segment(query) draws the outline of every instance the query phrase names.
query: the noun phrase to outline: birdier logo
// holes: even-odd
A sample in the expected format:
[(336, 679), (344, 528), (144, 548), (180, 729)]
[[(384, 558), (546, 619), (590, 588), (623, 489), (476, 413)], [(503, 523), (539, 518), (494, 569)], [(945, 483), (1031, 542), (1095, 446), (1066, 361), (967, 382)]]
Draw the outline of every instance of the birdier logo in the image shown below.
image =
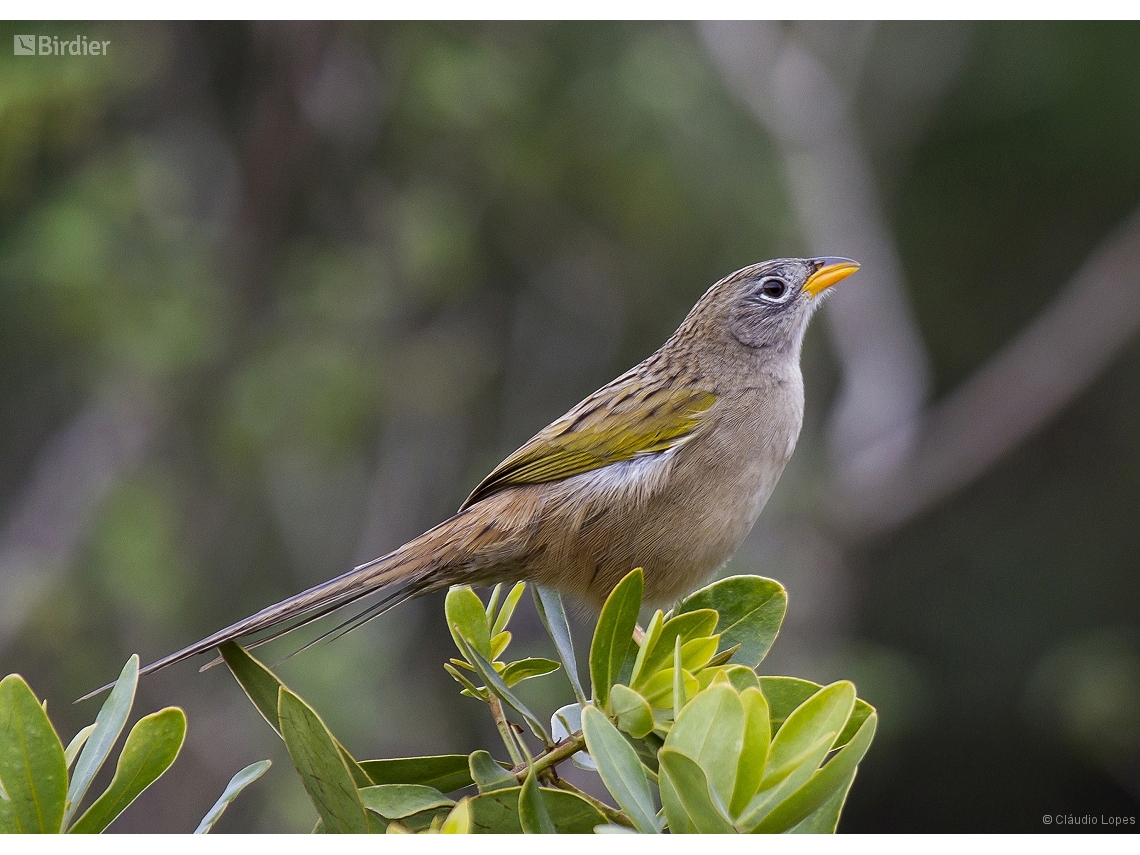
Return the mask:
[(62, 39), (55, 36), (39, 36), (31, 35), (14, 35), (14, 55), (19, 56), (43, 55), (58, 56), (104, 56), (108, 54), (109, 41), (99, 41), (77, 34), (74, 40)]

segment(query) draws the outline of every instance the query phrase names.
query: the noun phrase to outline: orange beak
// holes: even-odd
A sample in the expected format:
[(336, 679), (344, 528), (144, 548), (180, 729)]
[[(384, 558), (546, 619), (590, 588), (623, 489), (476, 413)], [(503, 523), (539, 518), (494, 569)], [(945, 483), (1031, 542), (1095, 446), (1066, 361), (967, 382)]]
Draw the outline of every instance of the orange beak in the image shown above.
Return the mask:
[(802, 290), (808, 293), (813, 298), (859, 269), (860, 265), (856, 262), (850, 259), (838, 257), (822, 257), (811, 260), (816, 266), (816, 270), (805, 282)]

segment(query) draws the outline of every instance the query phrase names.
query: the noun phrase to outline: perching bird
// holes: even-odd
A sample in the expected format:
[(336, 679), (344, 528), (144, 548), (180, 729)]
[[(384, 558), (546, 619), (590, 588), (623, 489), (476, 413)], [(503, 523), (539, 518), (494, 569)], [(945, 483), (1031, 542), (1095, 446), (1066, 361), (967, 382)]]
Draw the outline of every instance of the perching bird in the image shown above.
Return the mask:
[(353, 628), (403, 601), (457, 584), (483, 585), (522, 580), (550, 587), (599, 607), (622, 576), (637, 566), (644, 568), (644, 599), (659, 603), (675, 600), (711, 577), (737, 550), (762, 510), (793, 451), (801, 427), (804, 403), (800, 356), (805, 329), (825, 290), (859, 268), (846, 258), (777, 259), (741, 269), (712, 285), (661, 349), (578, 404), (515, 451), (476, 487), (455, 515), (388, 554), (269, 607), (143, 669), (146, 674), (251, 634), (274, 630), (262, 643), (374, 593), (381, 598), (340, 627)]

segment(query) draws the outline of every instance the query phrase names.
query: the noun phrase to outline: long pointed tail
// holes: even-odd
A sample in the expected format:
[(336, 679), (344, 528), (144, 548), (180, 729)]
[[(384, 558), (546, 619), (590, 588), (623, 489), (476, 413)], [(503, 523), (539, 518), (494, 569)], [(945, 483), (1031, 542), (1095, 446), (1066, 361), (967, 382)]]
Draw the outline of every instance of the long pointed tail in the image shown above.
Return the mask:
[[(464, 519), (471, 512), (464, 512), (449, 519), (392, 552), (262, 610), (141, 669), (140, 677), (213, 649), (226, 642), (240, 639), (272, 629), (276, 631), (257, 639), (251, 647), (277, 638), (370, 595), (382, 593), (381, 599), (344, 625), (350, 629), (405, 601), (462, 581), (464, 570), (483, 562), (468, 552), (470, 520)], [(78, 700), (85, 700), (111, 688), (109, 683)]]

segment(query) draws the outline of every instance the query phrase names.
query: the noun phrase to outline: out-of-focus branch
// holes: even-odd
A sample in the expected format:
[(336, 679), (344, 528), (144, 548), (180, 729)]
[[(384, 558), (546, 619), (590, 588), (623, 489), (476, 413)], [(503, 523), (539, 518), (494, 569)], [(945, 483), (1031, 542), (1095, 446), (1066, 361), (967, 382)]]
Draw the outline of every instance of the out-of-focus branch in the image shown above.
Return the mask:
[[(841, 478), (830, 510), (843, 529), (855, 539), (873, 536), (903, 523), (982, 475), (989, 467), (1051, 419), (1108, 365), (1115, 354), (1140, 329), (1140, 206), (1087, 259), (1056, 299), (1017, 337), (957, 389), (919, 418), (908, 433), (919, 435), (912, 453), (875, 484)], [(875, 457), (881, 453), (873, 445), (863, 453)], [(887, 435), (878, 443), (889, 446), (896, 440)]]
[(849, 255), (864, 264), (863, 273), (836, 291), (827, 312), (830, 332), (843, 372), (843, 385), (831, 415), (831, 446), (840, 466), (878, 437), (890, 434), (897, 444), (874, 446), (886, 459), (874, 461), (861, 454), (860, 461), (888, 469), (907, 452), (906, 432), (923, 406), (929, 384), (926, 354), (906, 295), (901, 264), (881, 208), (877, 186), (868, 157), (850, 120), (846, 96), (822, 62), (809, 50), (789, 38), (784, 25), (773, 23), (709, 22), (699, 29), (711, 57), (731, 90), (778, 143), (784, 162), (790, 199), (814, 255)]
[(0, 648), (17, 633), (32, 608), (65, 571), (98, 503), (118, 478), (135, 467), (148, 451), (161, 421), (159, 408), (151, 395), (123, 392), (96, 403), (73, 420), (42, 448), (23, 494), (14, 502), (14, 509), (0, 534)]

